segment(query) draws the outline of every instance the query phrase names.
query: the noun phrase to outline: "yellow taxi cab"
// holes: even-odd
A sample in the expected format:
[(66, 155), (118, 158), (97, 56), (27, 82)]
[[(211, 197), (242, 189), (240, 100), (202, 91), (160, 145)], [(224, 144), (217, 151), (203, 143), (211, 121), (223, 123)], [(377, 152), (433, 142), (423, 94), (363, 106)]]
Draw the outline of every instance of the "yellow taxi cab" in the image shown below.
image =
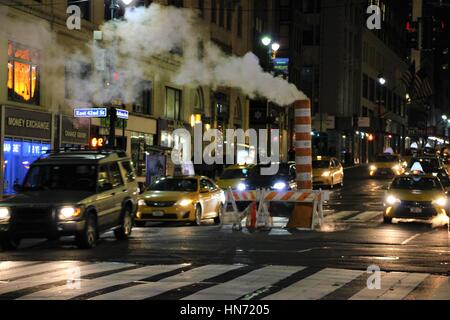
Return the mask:
[(226, 168), (220, 177), (216, 182), (219, 187), (224, 190), (228, 190), (230, 188), (234, 190), (239, 190), (243, 191), (245, 187), (245, 183), (247, 180), (254, 165), (234, 165)]
[(422, 170), (414, 170), (413, 172), (396, 177), (391, 184), (386, 194), (384, 201), (384, 222), (389, 224), (394, 219), (402, 221), (419, 221), (431, 223), (438, 221), (443, 221), (443, 224), (448, 224), (448, 196), (438, 177), (428, 174), (424, 174)]
[(225, 201), (225, 193), (213, 181), (206, 177), (198, 176), (190, 176), (188, 177), (169, 177), (160, 179), (151, 185), (140, 197), (138, 204), (138, 208), (135, 219), (136, 226), (141, 227), (145, 226), (146, 222), (189, 222), (193, 225), (201, 225), (202, 221), (208, 219), (214, 219), (215, 224), (220, 224), (222, 216), (222, 212)]
[(381, 154), (376, 156), (375, 160), (369, 167), (369, 173), (370, 177), (386, 177), (399, 176), (405, 173), (405, 163), (401, 160), (399, 155), (393, 154)]
[(319, 156), (314, 158), (312, 163), (313, 167), (313, 184), (316, 186), (327, 186), (334, 187), (335, 185), (339, 185), (343, 186), (344, 182), (344, 170), (342, 165), (338, 159), (329, 157), (323, 157)]

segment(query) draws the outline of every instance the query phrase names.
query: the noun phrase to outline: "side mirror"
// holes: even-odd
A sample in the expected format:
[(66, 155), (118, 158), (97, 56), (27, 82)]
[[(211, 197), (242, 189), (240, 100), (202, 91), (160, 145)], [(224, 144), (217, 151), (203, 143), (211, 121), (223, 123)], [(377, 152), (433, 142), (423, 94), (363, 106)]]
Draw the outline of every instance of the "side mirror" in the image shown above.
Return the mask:
[(23, 191), (23, 188), (21, 184), (17, 183), (15, 183), (13, 187), (13, 188), (15, 192), (19, 192)]
[(138, 185), (140, 192), (138, 193), (143, 194), (146, 190), (146, 186), (144, 182), (138, 182)]
[(200, 191), (201, 194), (204, 194), (209, 192), (209, 189), (205, 187), (206, 188), (201, 188)]

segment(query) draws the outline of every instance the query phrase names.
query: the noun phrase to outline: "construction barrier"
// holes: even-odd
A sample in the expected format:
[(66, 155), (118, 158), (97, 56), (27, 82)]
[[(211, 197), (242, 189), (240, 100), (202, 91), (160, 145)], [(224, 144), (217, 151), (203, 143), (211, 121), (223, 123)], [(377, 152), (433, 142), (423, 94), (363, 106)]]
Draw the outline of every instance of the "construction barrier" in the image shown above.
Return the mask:
[[(241, 230), (241, 224), (243, 219), (247, 218), (246, 228), (260, 229), (261, 228), (273, 228), (272, 221), (269, 209), (269, 204), (273, 202), (290, 203), (295, 203), (294, 211), (287, 226), (289, 228), (298, 228), (299, 222), (303, 226), (299, 229), (312, 230), (323, 224), (323, 202), (330, 199), (328, 192), (318, 191), (284, 191), (262, 190), (238, 192), (230, 189), (227, 193), (227, 201), (226, 206), (228, 211), (228, 205), (231, 204), (233, 212), (227, 212), (233, 214), (235, 218), (233, 222), (233, 227)], [(298, 205), (307, 206), (306, 212), (300, 216), (304, 218), (301, 222), (294, 220), (298, 219), (298, 215), (294, 215), (295, 210), (299, 210)], [(252, 202), (242, 213), (238, 211), (236, 202)], [(311, 211), (311, 215), (307, 214)]]

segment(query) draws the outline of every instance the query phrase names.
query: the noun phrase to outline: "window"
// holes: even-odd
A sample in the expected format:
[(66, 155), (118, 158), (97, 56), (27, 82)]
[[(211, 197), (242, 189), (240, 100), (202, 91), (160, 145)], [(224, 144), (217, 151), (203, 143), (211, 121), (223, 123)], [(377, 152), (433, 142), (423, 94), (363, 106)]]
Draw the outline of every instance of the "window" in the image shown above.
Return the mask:
[(211, 0), (211, 21), (214, 23), (218, 22), (217, 21), (217, 0)]
[(180, 120), (181, 110), (181, 91), (177, 89), (166, 87), (166, 99), (165, 112), (164, 116), (169, 119), (178, 120)]
[(242, 6), (240, 6), (238, 7), (237, 26), (237, 33), (239, 37), (242, 37), (243, 33), (243, 13)]
[(100, 192), (102, 191), (106, 191), (111, 189), (111, 181), (108, 170), (107, 166), (103, 165), (101, 167), (100, 165), (98, 176), (98, 187)]
[(224, 27), (225, 11), (225, 0), (220, 0), (219, 17), (219, 25), (220, 27)]
[(169, 0), (168, 4), (176, 7), (183, 7), (183, 0)]
[(200, 111), (204, 112), (204, 98), (203, 91), (200, 87), (196, 92), (194, 104), (194, 109)]
[(138, 113), (149, 115), (153, 114), (152, 113), (152, 82), (150, 81), (144, 81), (143, 80), (142, 85), (141, 93), (137, 100), (133, 105), (133, 112)]
[(118, 165), (117, 163), (112, 163), (114, 164), (110, 164), (109, 167), (111, 175), (111, 179), (113, 186), (113, 188), (116, 188), (123, 185), (124, 184), (123, 181), (119, 166)]
[(369, 80), (367, 75), (365, 74), (363, 74), (363, 97), (367, 99), (368, 99), (368, 92)]
[(39, 56), (36, 51), (12, 42), (8, 42), (8, 97), (10, 100), (38, 105), (40, 104), (39, 73), (38, 61)]
[(81, 17), (84, 19), (89, 21), (92, 18), (90, 17), (91, 9), (90, 11), (91, 1), (89, 0), (82, 1), (76, 0), (68, 0), (67, 4), (69, 5), (67, 6), (74, 5), (75, 5), (79, 7), (81, 11)]
[(232, 12), (233, 14), (231, 3), (229, 2), (227, 2), (227, 23), (226, 27), (228, 31), (231, 31), (232, 29)]
[(204, 17), (204, 0), (199, 0), (198, 4), (198, 8), (200, 12), (200, 15), (203, 19)]

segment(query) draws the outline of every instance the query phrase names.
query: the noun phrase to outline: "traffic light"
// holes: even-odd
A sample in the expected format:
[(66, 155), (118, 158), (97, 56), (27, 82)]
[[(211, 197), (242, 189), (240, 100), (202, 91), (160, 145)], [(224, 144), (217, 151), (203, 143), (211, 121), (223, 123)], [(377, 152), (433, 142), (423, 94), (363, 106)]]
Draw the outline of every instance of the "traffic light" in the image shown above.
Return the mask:
[(406, 23), (406, 27), (407, 37), (408, 47), (412, 49), (419, 49), (419, 31), (418, 33), (419, 27), (419, 22), (409, 21)]
[(90, 140), (90, 147), (93, 149), (100, 149), (104, 147), (105, 147), (105, 139), (102, 137), (92, 137)]

